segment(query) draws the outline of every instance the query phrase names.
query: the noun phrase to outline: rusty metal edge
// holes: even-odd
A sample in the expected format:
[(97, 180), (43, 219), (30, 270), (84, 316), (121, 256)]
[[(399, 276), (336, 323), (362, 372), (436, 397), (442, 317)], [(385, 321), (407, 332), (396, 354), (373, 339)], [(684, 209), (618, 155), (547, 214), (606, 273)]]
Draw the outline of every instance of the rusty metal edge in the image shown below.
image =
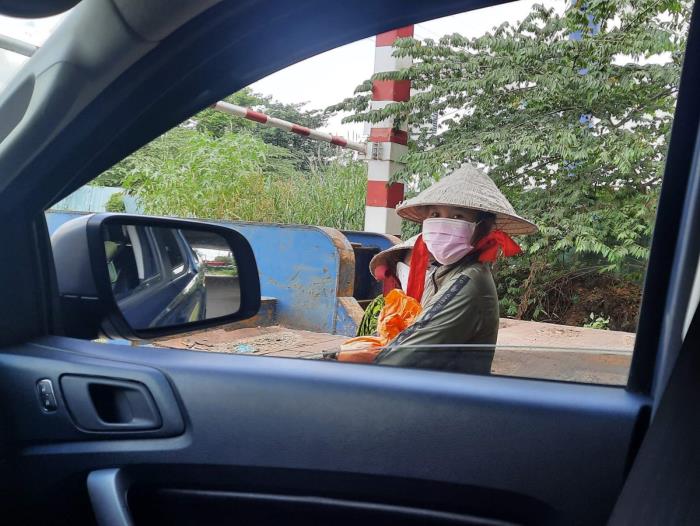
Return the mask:
[(344, 234), (338, 230), (330, 227), (317, 226), (317, 228), (325, 233), (331, 240), (337, 249), (339, 258), (338, 261), (338, 280), (337, 284), (336, 297), (352, 297), (354, 293), (355, 265), (355, 258), (352, 246)]

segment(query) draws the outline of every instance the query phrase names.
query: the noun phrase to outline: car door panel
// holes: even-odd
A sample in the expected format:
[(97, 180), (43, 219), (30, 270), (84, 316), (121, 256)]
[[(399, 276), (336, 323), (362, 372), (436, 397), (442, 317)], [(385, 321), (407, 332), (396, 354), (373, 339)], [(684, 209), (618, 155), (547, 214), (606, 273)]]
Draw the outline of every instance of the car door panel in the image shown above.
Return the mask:
[[(369, 366), (240, 356), (95, 343), (51, 336), (1, 353), (2, 386), (22, 395), (12, 414), (19, 453), (16, 471), (30, 473), (43, 466), (49, 485), (75, 479), (84, 493), (88, 472), (122, 466), (137, 487), (148, 486), (155, 501), (168, 502), (174, 490), (230, 492), (234, 495), (188, 494), (195, 501), (214, 499), (219, 503), (242, 500), (238, 492), (282, 496), (299, 492), (315, 497), (415, 508), (417, 503), (428, 509), (520, 523), (592, 524), (604, 521), (623, 482), (630, 448), (644, 426), (646, 399), (618, 388), (492, 377), (480, 377)], [(85, 433), (74, 426), (59, 392), (59, 410), (53, 415), (41, 413), (34, 390), (38, 379), (49, 377), (58, 385), (61, 374), (81, 374), (134, 380), (146, 371), (166, 377), (175, 397), (167, 402), (154, 395), (160, 410), (177, 409), (185, 424), (182, 434), (168, 438), (155, 434)], [(30, 492), (39, 488), (30, 480), (22, 489)], [(334, 513), (345, 506), (327, 506)]]
[[(14, 373), (5, 377), (0, 390), (3, 396), (16, 398), (18, 410), (12, 411), (13, 435), (15, 442), (20, 444), (56, 441), (64, 444), (76, 441), (90, 441), (120, 438), (178, 436), (182, 434), (185, 428), (182, 412), (177, 402), (172, 388), (165, 375), (151, 367), (102, 360), (70, 353), (56, 354), (53, 349), (42, 346), (34, 346), (32, 354), (16, 353), (9, 349), (0, 355), (0, 366)], [(87, 391), (81, 396), (75, 396), (67, 390), (66, 379), (82, 378), (99, 387), (121, 382), (130, 383), (145, 390), (155, 403), (159, 424), (155, 430), (144, 430), (125, 427), (117, 428), (110, 432), (102, 432), (86, 430), (76, 423), (77, 402), (90, 403), (97, 415), (100, 410), (100, 402), (110, 403), (108, 401), (91, 399)], [(44, 411), (38, 391), (37, 382), (46, 379), (51, 380), (58, 406), (52, 411)], [(41, 410), (42, 418), (37, 418), (36, 407)]]

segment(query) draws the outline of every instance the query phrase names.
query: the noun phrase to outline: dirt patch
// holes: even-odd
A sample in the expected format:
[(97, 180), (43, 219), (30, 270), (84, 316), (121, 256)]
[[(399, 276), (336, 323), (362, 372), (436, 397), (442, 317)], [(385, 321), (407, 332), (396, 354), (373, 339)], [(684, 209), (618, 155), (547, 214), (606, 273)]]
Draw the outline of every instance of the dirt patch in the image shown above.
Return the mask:
[(215, 345), (210, 349), (214, 352), (232, 352), (244, 354), (248, 353), (260, 355), (265, 355), (287, 350), (297, 346), (301, 343), (301, 338), (298, 333), (281, 331), (274, 333)]
[(498, 346), (523, 346), (556, 348), (573, 350), (578, 349), (603, 349), (615, 351), (630, 351), (634, 348), (635, 334), (629, 332), (572, 327), (547, 323), (507, 319), (502, 319), (499, 331), (498, 340)]
[(588, 321), (590, 313), (610, 318), (609, 329), (632, 332), (636, 330), (642, 291), (639, 285), (605, 276), (596, 276), (596, 278), (588, 279), (585, 284), (580, 282), (573, 282), (570, 293), (572, 300), (570, 307), (563, 313), (562, 324), (580, 326)]
[(530, 320), (537, 311), (538, 320), (568, 326), (580, 327), (589, 322), (591, 313), (596, 317), (609, 318), (607, 329), (631, 332), (636, 330), (642, 290), (640, 284), (595, 271), (580, 275), (566, 275), (547, 283), (539, 283), (535, 286), (538, 290), (538, 301), (530, 304), (518, 319)]
[(154, 342), (155, 346), (185, 349), (198, 351), (262, 356), (308, 358), (320, 357), (323, 352), (338, 349), (341, 342), (348, 338), (344, 336), (290, 329), (279, 326), (237, 329), (223, 328), (214, 329)]
[[(498, 344), (492, 370), (493, 374), (520, 377), (619, 385), (625, 385), (631, 359), (635, 335), (630, 333), (590, 329), (508, 319), (501, 319)], [(320, 359), (324, 352), (339, 350), (340, 344), (348, 338), (343, 336), (291, 329), (279, 326), (240, 329), (220, 328), (175, 337), (155, 342), (155, 346), (185, 349), (195, 351), (283, 358)]]
[(562, 381), (614, 385), (626, 385), (631, 359), (631, 353), (610, 354), (572, 351), (561, 353), (553, 349), (538, 350), (500, 348), (496, 350), (492, 368), (492, 374), (496, 375), (543, 379)]

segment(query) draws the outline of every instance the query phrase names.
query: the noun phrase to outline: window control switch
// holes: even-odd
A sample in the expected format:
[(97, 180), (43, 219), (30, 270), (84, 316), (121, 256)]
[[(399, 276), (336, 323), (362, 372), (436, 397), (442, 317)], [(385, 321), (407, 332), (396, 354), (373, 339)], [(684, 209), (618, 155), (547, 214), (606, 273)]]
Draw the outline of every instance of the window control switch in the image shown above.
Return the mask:
[(39, 396), (41, 407), (44, 412), (54, 412), (57, 408), (57, 402), (51, 380), (47, 379), (42, 379), (37, 384), (37, 388)]

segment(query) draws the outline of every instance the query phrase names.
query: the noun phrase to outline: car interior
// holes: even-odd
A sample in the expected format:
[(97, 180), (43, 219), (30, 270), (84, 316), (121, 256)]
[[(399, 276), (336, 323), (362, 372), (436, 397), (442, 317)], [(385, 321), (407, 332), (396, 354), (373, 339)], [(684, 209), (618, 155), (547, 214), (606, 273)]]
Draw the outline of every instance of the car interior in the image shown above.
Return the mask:
[[(113, 335), (134, 340), (169, 332), (155, 328), (134, 332), (103, 298), (111, 294), (99, 217), (83, 229), (63, 252), (53, 251), (44, 215), (47, 208), (147, 142), (225, 96), (277, 70), (324, 51), (400, 26), (501, 3), (491, 0), (397, 0), (345, 2), (258, 0), (245, 1), (1, 0), (0, 13), (15, 16), (45, 16), (76, 7), (0, 95), (0, 367), (0, 477), (3, 524), (195, 525), (246, 524), (566, 524), (700, 524), (700, 427), (696, 409), (700, 399), (700, 320), (696, 314), (700, 247), (700, 147), (698, 142), (700, 69), (698, 7), (694, 7), (628, 384), (621, 387), (368, 366), (309, 360), (259, 360), (251, 356), (169, 350), (91, 341), (107, 315)], [(235, 255), (241, 283), (241, 309), (224, 320), (250, 318), (261, 305), (254, 257), (245, 238), (213, 225), (165, 218), (140, 218), (144, 225), (222, 232)], [(66, 282), (81, 275), (94, 281), (66, 296)], [(222, 321), (200, 320), (203, 328)]]

